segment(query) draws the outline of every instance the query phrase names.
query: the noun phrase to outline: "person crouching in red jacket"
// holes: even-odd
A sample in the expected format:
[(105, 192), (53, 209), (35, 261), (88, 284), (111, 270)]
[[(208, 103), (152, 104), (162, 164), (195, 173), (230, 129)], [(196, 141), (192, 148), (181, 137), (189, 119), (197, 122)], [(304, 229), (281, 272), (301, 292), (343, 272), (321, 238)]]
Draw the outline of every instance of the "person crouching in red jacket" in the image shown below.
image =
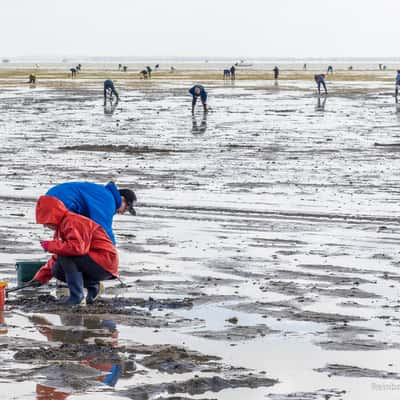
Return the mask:
[(41, 242), (42, 249), (53, 254), (46, 264), (37, 272), (32, 281), (34, 285), (45, 284), (53, 277), (66, 282), (69, 288), (70, 295), (65, 304), (72, 305), (80, 304), (84, 298), (84, 288), (87, 288), (86, 304), (92, 304), (98, 294), (100, 287), (100, 281), (111, 279), (118, 277), (118, 255), (115, 247), (102, 227), (90, 219), (67, 210), (63, 203), (53, 196), (41, 196), (36, 205), (36, 222), (55, 231), (53, 240)]

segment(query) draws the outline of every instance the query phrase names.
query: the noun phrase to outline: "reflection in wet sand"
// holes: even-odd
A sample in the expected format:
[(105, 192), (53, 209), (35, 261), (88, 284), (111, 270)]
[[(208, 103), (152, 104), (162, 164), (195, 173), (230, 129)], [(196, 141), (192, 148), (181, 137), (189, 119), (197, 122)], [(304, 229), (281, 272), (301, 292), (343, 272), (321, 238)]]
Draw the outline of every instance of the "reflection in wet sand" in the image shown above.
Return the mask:
[[(324, 96), (317, 96), (317, 100), (316, 111), (325, 111), (325, 107), (327, 99), (327, 97), (326, 95)], [(322, 101), (321, 102), (321, 97), (322, 97)]]
[(202, 119), (201, 120), (199, 125), (198, 120), (196, 116), (194, 114), (192, 117), (192, 133), (195, 134), (203, 134), (206, 132), (207, 128), (207, 113), (203, 113)]
[(110, 101), (112, 102), (108, 103), (108, 102), (104, 104), (104, 114), (112, 116), (117, 108), (119, 101), (117, 98), (115, 102)]

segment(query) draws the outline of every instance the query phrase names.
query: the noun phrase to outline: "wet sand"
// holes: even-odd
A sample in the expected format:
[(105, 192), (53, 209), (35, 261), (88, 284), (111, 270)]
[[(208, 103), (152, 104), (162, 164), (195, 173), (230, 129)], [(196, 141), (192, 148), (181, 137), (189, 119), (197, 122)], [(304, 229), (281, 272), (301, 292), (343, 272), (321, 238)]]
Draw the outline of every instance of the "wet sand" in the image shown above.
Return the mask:
[[(96, 305), (67, 309), (58, 303), (65, 291), (53, 285), (10, 295), (0, 321), (0, 389), (6, 399), (108, 399), (302, 399), (397, 399), (400, 382), (398, 284), (400, 277), (397, 245), (400, 232), (397, 215), (399, 211), (398, 172), (400, 115), (394, 103), (392, 71), (341, 71), (328, 80), (329, 95), (325, 102), (317, 97), (311, 71), (283, 71), (278, 86), (273, 83), (271, 71), (239, 71), (236, 83), (222, 81), (216, 71), (184, 71), (155, 73), (151, 82), (138, 79), (137, 72), (85, 71), (74, 81), (58, 70), (41, 71), (35, 88), (24, 83), (26, 71), (0, 71), (1, 176), (0, 217), (1, 279), (16, 285), (15, 260), (45, 258), (38, 241), (49, 238), (49, 233), (34, 223), (34, 200), (54, 184), (69, 180), (88, 180), (102, 183), (114, 178), (119, 185), (134, 188), (139, 196), (138, 216), (116, 216), (114, 225), (121, 261), (120, 269), (124, 287), (119, 282), (107, 281), (105, 294)], [(204, 82), (209, 92), (211, 111), (205, 118), (199, 108), (192, 119), (188, 88), (197, 81)], [(115, 79), (122, 99), (115, 109), (103, 106), (101, 82), (106, 76)]]

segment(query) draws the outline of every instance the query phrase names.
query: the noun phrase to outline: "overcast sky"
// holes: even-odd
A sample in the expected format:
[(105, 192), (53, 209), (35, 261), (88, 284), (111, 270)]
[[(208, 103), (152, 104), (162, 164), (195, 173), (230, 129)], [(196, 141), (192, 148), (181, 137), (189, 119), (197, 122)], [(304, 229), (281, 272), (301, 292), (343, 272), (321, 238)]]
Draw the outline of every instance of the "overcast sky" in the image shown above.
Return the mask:
[(399, 56), (400, 0), (189, 0), (7, 0), (2, 1), (0, 30), (1, 36), (0, 56), (65, 55), (106, 56), (186, 56), (282, 57), (327, 57), (331, 56), (374, 57)]

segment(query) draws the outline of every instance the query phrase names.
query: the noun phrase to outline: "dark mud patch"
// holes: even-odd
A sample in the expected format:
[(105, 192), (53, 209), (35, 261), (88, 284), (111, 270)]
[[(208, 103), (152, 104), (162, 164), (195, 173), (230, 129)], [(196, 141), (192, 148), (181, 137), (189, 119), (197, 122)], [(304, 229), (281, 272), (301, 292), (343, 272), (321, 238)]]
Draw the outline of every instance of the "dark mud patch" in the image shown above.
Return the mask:
[(54, 364), (39, 370), (40, 375), (37, 377), (41, 382), (51, 387), (61, 388), (69, 392), (86, 390), (95, 386), (100, 386), (100, 383), (95, 379), (103, 374), (98, 370), (89, 366), (79, 364), (70, 362), (61, 362), (63, 363)]
[[(189, 299), (167, 300), (155, 300), (151, 298), (148, 300), (140, 299), (118, 298), (106, 298), (97, 300), (93, 305), (81, 306), (65, 306), (61, 301), (50, 295), (40, 295), (36, 297), (20, 297), (6, 301), (10, 309), (19, 309), (29, 313), (50, 313), (62, 315), (68, 315), (72, 313), (76, 316), (94, 316), (101, 318), (112, 320), (117, 323), (126, 323), (132, 326), (154, 327), (152, 328), (187, 326), (191, 324), (192, 320), (181, 318), (175, 318), (172, 314), (156, 317), (149, 312), (154, 309), (160, 310), (182, 308), (189, 308), (193, 305)], [(137, 308), (148, 308), (149, 311), (139, 309)]]
[(140, 360), (140, 364), (144, 365), (146, 368), (155, 369), (161, 372), (168, 373), (179, 373), (179, 374), (196, 371), (220, 370), (221, 368), (214, 363), (209, 363), (221, 359), (215, 356), (205, 355), (198, 352), (192, 351), (182, 348), (167, 345), (157, 349), (153, 348), (154, 352)]
[(335, 272), (353, 274), (372, 274), (376, 272), (377, 271), (371, 271), (371, 270), (352, 267), (345, 267), (336, 265), (324, 264), (299, 264), (298, 267), (301, 268), (315, 270), (323, 270), (330, 273)]
[(187, 150), (183, 150), (162, 148), (157, 148), (146, 146), (141, 146), (119, 145), (99, 145), (83, 144), (81, 145), (71, 146), (67, 146), (59, 147), (59, 150), (72, 150), (79, 151), (100, 152), (113, 153), (136, 154), (150, 154), (167, 155), (177, 153), (187, 153), (191, 151)]
[(400, 379), (400, 374), (392, 372), (377, 370), (346, 365), (336, 364), (328, 364), (322, 368), (315, 369), (315, 371), (328, 374), (328, 376), (356, 377), (359, 378), (371, 378), (394, 379)]
[(346, 323), (352, 321), (366, 321), (366, 319), (357, 316), (319, 312), (298, 309), (295, 305), (288, 302), (254, 302), (252, 303), (242, 303), (229, 308), (239, 311), (251, 313), (261, 314), (266, 317), (274, 317), (278, 319), (283, 319), (331, 324), (342, 323)]
[[(362, 290), (356, 287), (346, 288), (322, 287), (321, 283), (315, 284), (306, 284), (293, 281), (274, 280), (270, 279), (262, 283), (260, 287), (263, 292), (274, 292), (291, 296), (304, 296), (307, 294), (316, 294), (324, 296), (343, 298), (370, 298), (374, 299), (382, 297), (376, 294)], [(300, 275), (296, 273), (289, 273), (282, 277), (284, 278), (293, 279), (313, 279), (315, 278), (303, 276), (304, 278)], [(341, 278), (333, 278), (332, 281), (341, 281), (358, 285), (359, 281), (355, 279), (349, 281)]]
[(383, 341), (378, 341), (373, 338), (378, 331), (377, 330), (359, 326), (344, 324), (346, 325), (341, 325), (331, 326), (326, 332), (329, 340), (321, 341), (315, 341), (314, 343), (326, 350), (345, 351), (360, 351), (383, 350), (400, 349), (400, 343), (396, 343)]
[(246, 326), (242, 326), (238, 325), (225, 330), (217, 331), (206, 330), (208, 331), (196, 331), (189, 333), (194, 336), (215, 340), (232, 341), (241, 341), (254, 339), (261, 336), (262, 337), (271, 334), (278, 333), (279, 331), (270, 329), (266, 325)]
[(327, 331), (328, 336), (331, 337), (338, 338), (336, 337), (341, 337), (354, 338), (354, 336), (359, 335), (369, 335), (367, 336), (373, 335), (380, 331), (378, 331), (378, 330), (360, 326), (352, 325), (334, 325), (336, 326), (331, 326)]
[[(121, 354), (117, 348), (110, 346), (106, 346), (94, 344), (70, 344), (64, 343), (59, 346), (42, 346), (33, 348), (19, 349), (14, 355), (14, 359), (18, 361), (75, 361), (90, 360), (95, 363), (107, 362), (118, 363), (124, 362), (129, 369), (131, 370), (135, 369), (135, 361), (132, 359), (128, 360)], [(13, 346), (8, 346), (11, 351)]]
[(353, 278), (346, 276), (340, 276), (334, 275), (331, 271), (327, 274), (315, 274), (299, 271), (281, 270), (277, 270), (276, 273), (277, 276), (282, 279), (298, 279), (315, 281), (333, 283), (339, 285), (356, 285), (368, 283), (374, 283), (371, 281), (366, 279), (360, 278)]
[(346, 351), (364, 351), (381, 350), (396, 349), (400, 348), (400, 343), (395, 343), (379, 342), (372, 339), (356, 339), (352, 339), (337, 341), (333, 341), (313, 342), (317, 345), (321, 347), (325, 350)]
[[(132, 307), (139, 307), (146, 308), (150, 310), (155, 309), (167, 309), (190, 308), (193, 306), (192, 299), (187, 298), (181, 299), (155, 299), (151, 297), (147, 299), (139, 298), (131, 298), (116, 297), (99, 299), (92, 305), (80, 306), (71, 307), (75, 312), (82, 314), (103, 314), (107, 313), (116, 314), (132, 314)], [(6, 303), (12, 307), (22, 307), (25, 311), (42, 312), (68, 311), (71, 308), (62, 304), (62, 301), (51, 295), (40, 295), (36, 297), (19, 297), (10, 300)]]
[(269, 387), (279, 382), (274, 379), (267, 378), (261, 375), (250, 374), (248, 375), (240, 375), (225, 377), (214, 376), (210, 377), (197, 377), (184, 381), (159, 384), (138, 386), (121, 392), (120, 394), (136, 400), (147, 400), (152, 397), (165, 392), (170, 394), (185, 393), (192, 395), (201, 395), (207, 392), (219, 392), (224, 389), (233, 388), (248, 388)]

